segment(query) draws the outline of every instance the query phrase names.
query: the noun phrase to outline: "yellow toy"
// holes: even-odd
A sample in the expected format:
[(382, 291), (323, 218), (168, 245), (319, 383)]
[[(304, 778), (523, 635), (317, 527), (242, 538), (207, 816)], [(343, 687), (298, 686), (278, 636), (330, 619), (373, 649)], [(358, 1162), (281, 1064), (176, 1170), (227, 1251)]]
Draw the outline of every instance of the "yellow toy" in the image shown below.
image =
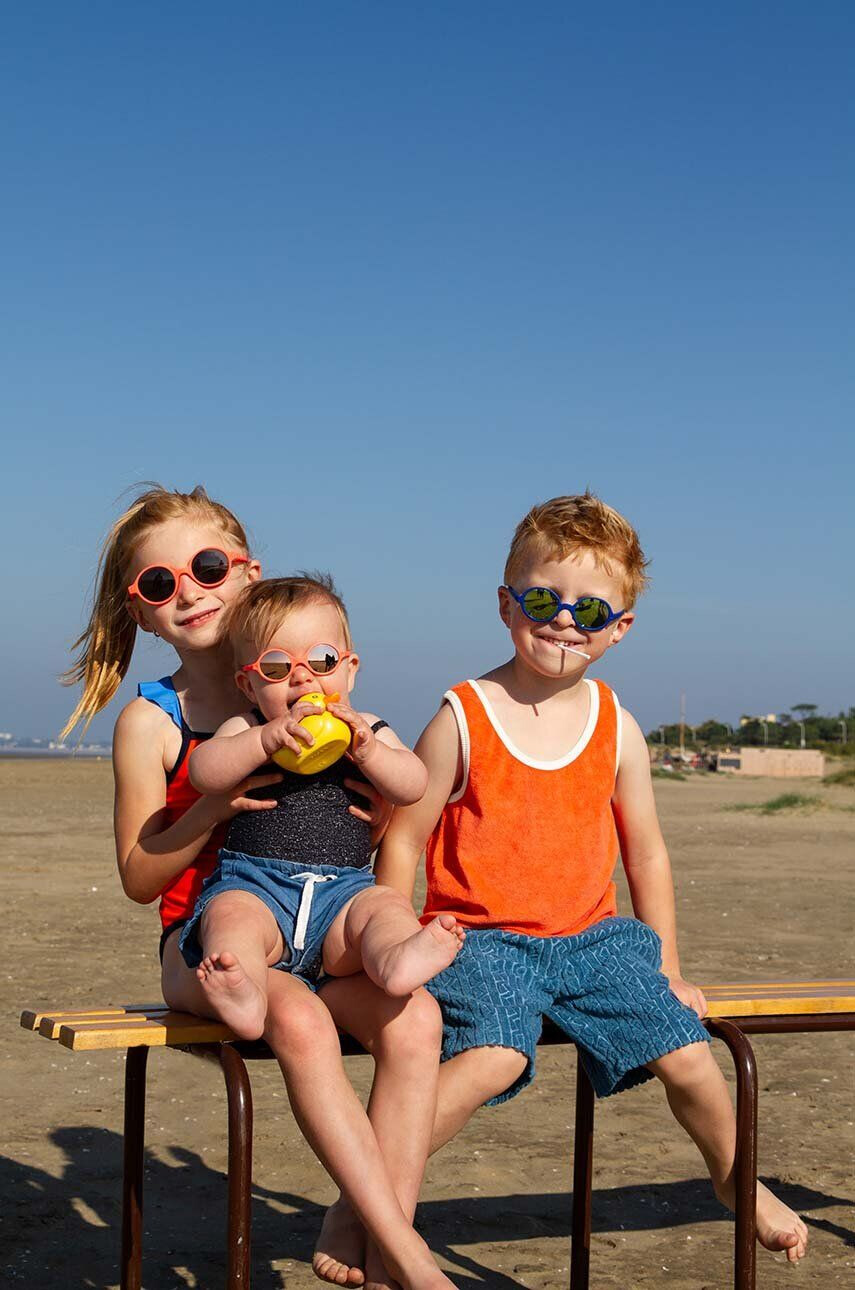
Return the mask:
[(307, 775), (319, 773), (335, 763), (344, 753), (351, 743), (351, 730), (341, 719), (326, 711), (326, 705), (340, 701), (340, 694), (309, 693), (301, 697), (300, 701), (322, 707), (325, 711), (304, 716), (299, 723), (312, 734), (315, 742), (311, 745), (302, 745), (299, 754), (286, 747), (274, 753), (271, 758), (282, 768), (298, 774)]

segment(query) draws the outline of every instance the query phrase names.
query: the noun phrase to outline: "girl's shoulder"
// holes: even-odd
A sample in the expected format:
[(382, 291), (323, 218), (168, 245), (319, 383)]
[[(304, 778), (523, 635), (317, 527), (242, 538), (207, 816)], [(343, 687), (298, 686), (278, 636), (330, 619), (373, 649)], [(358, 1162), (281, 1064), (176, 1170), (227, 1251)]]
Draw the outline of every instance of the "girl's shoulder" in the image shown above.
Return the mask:
[(175, 722), (169, 713), (140, 694), (126, 704), (119, 713), (114, 730), (114, 742), (159, 737), (166, 738), (171, 729), (175, 729)]

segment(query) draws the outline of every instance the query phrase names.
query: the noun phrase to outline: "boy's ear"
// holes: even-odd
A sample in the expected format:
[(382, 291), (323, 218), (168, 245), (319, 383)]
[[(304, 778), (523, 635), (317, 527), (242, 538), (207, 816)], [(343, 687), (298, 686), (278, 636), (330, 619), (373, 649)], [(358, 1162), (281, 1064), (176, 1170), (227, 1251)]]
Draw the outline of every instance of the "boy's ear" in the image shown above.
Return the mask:
[(507, 589), (504, 585), (500, 585), (498, 589), (498, 601), (499, 613), (501, 620), (506, 627), (510, 629), (513, 602)]
[(613, 629), (609, 643), (609, 647), (613, 646), (620, 642), (630, 629), (635, 620), (635, 614), (630, 612), (623, 615)]

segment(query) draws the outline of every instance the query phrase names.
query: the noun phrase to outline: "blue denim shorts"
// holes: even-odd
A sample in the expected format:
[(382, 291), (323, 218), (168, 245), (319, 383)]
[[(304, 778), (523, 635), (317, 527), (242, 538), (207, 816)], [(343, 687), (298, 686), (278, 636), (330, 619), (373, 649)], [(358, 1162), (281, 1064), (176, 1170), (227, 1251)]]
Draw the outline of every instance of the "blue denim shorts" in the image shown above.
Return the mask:
[(572, 937), (541, 938), (494, 929), (470, 930), (454, 962), (426, 985), (441, 1005), (444, 1023), (442, 1061), (475, 1047), (498, 1046), (516, 1049), (528, 1058), (527, 1067), (512, 1086), (487, 1104), (498, 1104), (516, 1095), (534, 1079), (536, 1047), (542, 1028), (542, 1016), (547, 1016), (576, 1044), (596, 1094), (601, 1098), (651, 1079), (645, 1064), (672, 1051), (710, 1038), (694, 1011), (677, 1000), (661, 970), (661, 939), (648, 925), (631, 918), (609, 917)]
[(255, 857), (223, 848), (219, 854), (218, 866), (204, 882), (192, 915), (180, 932), (179, 948), (187, 965), (195, 968), (202, 960), (202, 950), (199, 935), (201, 917), (211, 900), (230, 890), (251, 893), (270, 909), (282, 934), (284, 949), (283, 958), (273, 966), (292, 973), (314, 989), (322, 975), (323, 943), (340, 910), (358, 893), (376, 883), (369, 866), (340, 868), (328, 865), (303, 865), (266, 858)]

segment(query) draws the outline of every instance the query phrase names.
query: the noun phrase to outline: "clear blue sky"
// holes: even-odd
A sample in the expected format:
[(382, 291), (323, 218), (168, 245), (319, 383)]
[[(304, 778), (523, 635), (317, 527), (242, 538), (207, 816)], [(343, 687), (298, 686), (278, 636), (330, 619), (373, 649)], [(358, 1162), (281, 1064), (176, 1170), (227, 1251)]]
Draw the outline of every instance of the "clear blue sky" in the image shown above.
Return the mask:
[[(349, 601), (365, 668), (358, 696), (413, 738), (447, 685), (503, 659), (506, 641), (494, 615), (495, 591), (512, 527), (533, 501), (590, 486), (634, 519), (652, 561), (653, 585), (630, 636), (600, 670), (646, 727), (675, 717), (685, 690), (690, 721), (778, 710), (805, 700), (832, 711), (853, 702), (853, 90), (855, 11), (850, 3), (545, 3), (44, 4), (7, 9), (0, 46), (2, 341), (0, 348), (4, 543), (11, 572), (3, 605), (1, 729), (48, 735), (59, 727), (72, 698), (54, 682), (79, 627), (100, 541), (125, 486), (150, 478), (183, 488), (200, 481), (247, 519), (268, 572), (329, 568)], [(155, 646), (134, 658), (134, 680), (171, 669)]]

